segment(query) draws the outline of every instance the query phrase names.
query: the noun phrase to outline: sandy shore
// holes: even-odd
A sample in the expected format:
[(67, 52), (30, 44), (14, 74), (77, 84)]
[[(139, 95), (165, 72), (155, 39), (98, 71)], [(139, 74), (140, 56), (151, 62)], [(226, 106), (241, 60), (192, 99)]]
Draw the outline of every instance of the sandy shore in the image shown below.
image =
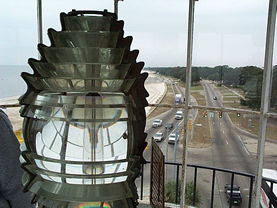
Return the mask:
[[(148, 103), (159, 103), (163, 97), (167, 89), (165, 83), (147, 83), (145, 86), (145, 87), (149, 94), (149, 98), (148, 96), (147, 99)], [(155, 108), (156, 107), (147, 107), (145, 109), (147, 117)]]
[(18, 98), (21, 96), (11, 96), (13, 97), (0, 98), (0, 105), (9, 104), (18, 104)]
[[(22, 117), (21, 118), (19, 113), (20, 107), (10, 107), (12, 108), (8, 108), (2, 109), (8, 116), (13, 126), (14, 130), (15, 131), (20, 130), (22, 127), (23, 118)], [(0, 98), (0, 105), (9, 104), (18, 104), (18, 100), (19, 96), (12, 96), (14, 97)]]

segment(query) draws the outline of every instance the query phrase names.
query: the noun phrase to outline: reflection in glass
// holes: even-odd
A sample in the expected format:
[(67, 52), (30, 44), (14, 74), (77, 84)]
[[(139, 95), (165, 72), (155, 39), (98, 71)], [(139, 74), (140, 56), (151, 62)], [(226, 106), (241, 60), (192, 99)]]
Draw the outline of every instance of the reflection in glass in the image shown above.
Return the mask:
[[(116, 177), (92, 178), (94, 179), (78, 177), (78, 175), (86, 175), (90, 176), (120, 173), (125, 173), (129, 162), (115, 162), (118, 160), (125, 160), (127, 157), (128, 141), (125, 136), (128, 132), (128, 115), (126, 108), (125, 98), (123, 94), (98, 94), (83, 96), (78, 95), (64, 96), (60, 94), (41, 93), (37, 98), (30, 106), (26, 114), (31, 120), (29, 124), (31, 129), (30, 134), (35, 143), (35, 149), (38, 155), (47, 158), (55, 159), (63, 161), (77, 161), (77, 164), (64, 164), (36, 159), (35, 162), (38, 168), (46, 171), (40, 176), (46, 180), (61, 182), (63, 178), (58, 175), (63, 174), (76, 175), (76, 177), (69, 178), (65, 175), (66, 183), (75, 184), (101, 184), (121, 182), (127, 180), (127, 174)], [(43, 122), (36, 122), (36, 118), (40, 118), (44, 120)], [(87, 105), (93, 105), (93, 108), (87, 108)], [(78, 108), (74, 108), (73, 105), (78, 105)], [(123, 106), (120, 108), (116, 107), (119, 105)], [(114, 161), (112, 164), (108, 161)]]

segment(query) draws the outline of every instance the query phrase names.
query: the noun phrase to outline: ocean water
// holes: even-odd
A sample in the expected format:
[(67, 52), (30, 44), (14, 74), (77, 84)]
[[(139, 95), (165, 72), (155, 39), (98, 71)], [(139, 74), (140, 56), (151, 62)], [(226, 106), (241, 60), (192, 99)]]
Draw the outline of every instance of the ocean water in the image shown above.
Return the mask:
[(3, 98), (8, 97), (21, 95), (25, 93), (27, 89), (27, 86), (24, 81), (20, 75), (23, 71), (24, 72), (32, 73), (32, 69), (28, 66), (8, 65), (0, 65), (0, 98)]

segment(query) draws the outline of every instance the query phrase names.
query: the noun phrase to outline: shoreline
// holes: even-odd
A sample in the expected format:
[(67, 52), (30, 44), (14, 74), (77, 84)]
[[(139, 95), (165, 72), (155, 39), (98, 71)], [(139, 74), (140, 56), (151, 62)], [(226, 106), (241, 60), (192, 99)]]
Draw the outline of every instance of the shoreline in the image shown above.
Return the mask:
[[(22, 129), (23, 118), (21, 117), (19, 112), (20, 108), (21, 107), (11, 107), (7, 108), (1, 108), (8, 116), (11, 122), (14, 131), (17, 131)], [(19, 104), (18, 98), (22, 95), (17, 95), (19, 96), (13, 96), (2, 98), (0, 98), (0, 105), (4, 105), (11, 104), (9, 105), (15, 104)]]
[(13, 96), (0, 98), (0, 105), (13, 104), (19, 104), (19, 101), (18, 100), (21, 95), (16, 95), (18, 96)]

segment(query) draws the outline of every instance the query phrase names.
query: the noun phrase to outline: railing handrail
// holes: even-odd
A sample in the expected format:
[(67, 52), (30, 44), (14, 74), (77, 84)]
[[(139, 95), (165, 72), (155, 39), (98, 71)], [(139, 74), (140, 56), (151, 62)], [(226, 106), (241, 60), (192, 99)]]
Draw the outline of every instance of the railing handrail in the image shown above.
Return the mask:
[[(201, 168), (206, 169), (219, 171), (223, 172), (232, 173), (236, 173), (236, 175), (239, 175), (249, 177), (255, 178), (255, 175), (248, 173), (238, 171), (234, 171), (229, 169), (219, 168), (209, 166), (201, 165), (189, 164), (186, 166), (190, 167)], [(168, 162), (168, 161), (164, 163), (167, 165), (173, 165), (180, 166), (183, 164), (176, 162)], [(150, 161), (146, 161), (146, 163), (150, 163)], [(269, 180), (271, 179), (268, 178), (264, 178)], [(277, 184), (277, 181), (276, 182)]]
[[(186, 166), (193, 167), (194, 167), (206, 169), (219, 171), (231, 173), (237, 173), (235, 174), (244, 176), (248, 177), (252, 177), (255, 178), (255, 175), (253, 174), (237, 171), (234, 171), (229, 169), (219, 168), (209, 166), (201, 165), (189, 164)], [(263, 180), (270, 182), (276, 183), (277, 185), (277, 180), (275, 179), (270, 178), (266, 177), (263, 177)], [(164, 163), (167, 165), (172, 165), (181, 166), (182, 164), (178, 162), (168, 162), (168, 161)], [(146, 163), (150, 163), (151, 162), (147, 160)]]
[[(251, 208), (251, 203), (253, 187), (253, 183), (255, 179), (255, 175), (248, 173), (237, 171), (229, 170), (231, 169), (218, 168), (204, 165), (188, 164), (187, 167), (191, 167), (195, 169), (194, 174), (194, 181), (193, 194), (194, 192), (193, 199), (193, 204), (194, 206), (196, 201), (195, 199), (196, 189), (197, 173), (197, 169), (199, 168), (213, 171), (213, 182), (214, 183), (215, 174), (218, 170), (218, 172), (223, 172), (232, 174), (231, 184), (231, 188), (233, 186), (234, 176), (237, 175), (246, 177), (250, 178), (249, 197), (248, 203), (248, 207)], [(171, 162), (167, 161), (166, 160), (165, 165), (170, 165), (177, 166), (176, 183), (176, 188), (175, 203), (177, 203), (178, 195), (178, 187), (179, 171), (179, 167), (183, 165), (182, 164), (178, 162)], [(273, 186), (273, 184), (277, 184), (277, 180), (266, 177), (262, 177), (263, 181), (272, 183), (270, 184), (271, 191), (274, 195), (276, 197), (274, 193), (272, 192)], [(140, 164), (142, 165), (141, 186), (141, 200), (143, 197), (143, 173), (144, 167), (143, 169), (144, 164)], [(211, 206), (212, 207), (213, 207), (214, 189), (214, 184), (213, 184), (212, 185)], [(270, 195), (270, 204), (275, 204), (275, 198)], [(145, 164), (152, 162), (147, 160)], [(229, 208), (230, 207), (232, 207), (232, 203), (231, 202)], [(232, 202), (232, 193), (231, 195), (231, 200)]]
[(276, 179), (272, 179), (267, 177), (263, 177), (263, 181), (264, 180), (268, 182), (272, 182), (277, 184), (277, 180)]

